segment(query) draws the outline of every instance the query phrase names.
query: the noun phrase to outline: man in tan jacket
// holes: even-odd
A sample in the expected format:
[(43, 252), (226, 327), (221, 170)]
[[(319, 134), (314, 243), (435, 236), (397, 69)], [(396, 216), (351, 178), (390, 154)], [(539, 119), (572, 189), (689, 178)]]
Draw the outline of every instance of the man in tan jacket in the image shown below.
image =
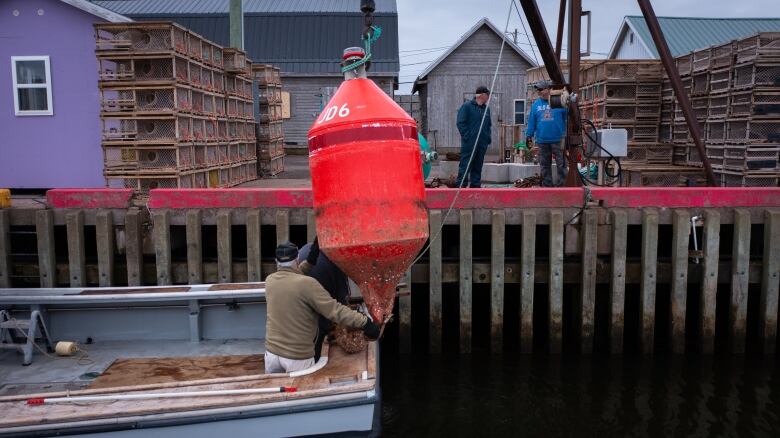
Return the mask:
[(337, 302), (320, 284), (317, 280), (305, 274), (316, 261), (319, 254), (318, 244), (316, 239), (306, 259), (299, 266), (297, 261), (298, 247), (288, 241), (279, 245), (276, 250), (277, 271), (266, 278), (267, 319), (266, 334), (265, 373), (293, 372), (314, 366), (315, 342), (317, 336), (319, 315), (339, 324), (353, 328), (362, 328), (368, 338), (375, 339), (379, 337), (380, 328), (365, 315)]

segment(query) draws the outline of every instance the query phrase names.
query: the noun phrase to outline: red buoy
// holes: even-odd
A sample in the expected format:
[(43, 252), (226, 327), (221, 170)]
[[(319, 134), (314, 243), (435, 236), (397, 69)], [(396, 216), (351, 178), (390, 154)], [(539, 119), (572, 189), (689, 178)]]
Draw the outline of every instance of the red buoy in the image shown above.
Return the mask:
[(428, 238), (428, 224), (419, 145), (415, 121), (371, 80), (359, 77), (343, 82), (316, 120), (308, 133), (310, 164), (317, 232), (320, 246), (330, 259), (359, 285), (372, 318), (379, 324), (392, 314), (396, 286)]

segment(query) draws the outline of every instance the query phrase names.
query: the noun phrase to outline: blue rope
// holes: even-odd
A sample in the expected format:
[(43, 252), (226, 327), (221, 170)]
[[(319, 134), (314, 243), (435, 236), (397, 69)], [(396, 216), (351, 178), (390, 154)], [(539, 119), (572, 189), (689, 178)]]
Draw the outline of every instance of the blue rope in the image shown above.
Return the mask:
[(342, 67), (341, 72), (345, 73), (369, 62), (372, 58), (371, 45), (377, 41), (381, 35), (381, 28), (378, 26), (371, 26), (371, 30), (368, 37), (363, 36), (362, 38), (364, 42), (365, 55), (364, 58), (352, 64)]

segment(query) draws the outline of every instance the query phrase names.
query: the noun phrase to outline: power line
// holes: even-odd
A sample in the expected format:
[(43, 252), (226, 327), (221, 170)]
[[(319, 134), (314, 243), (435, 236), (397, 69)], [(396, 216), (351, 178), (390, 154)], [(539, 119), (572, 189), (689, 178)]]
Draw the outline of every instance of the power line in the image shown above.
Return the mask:
[(416, 49), (404, 50), (400, 50), (399, 53), (406, 53), (423, 51), (430, 50), (437, 50), (446, 49), (450, 47), (451, 46), (442, 46), (440, 47), (424, 48)]
[(523, 27), (523, 30), (528, 40), (528, 43), (530, 47), (531, 45), (531, 50), (535, 61), (538, 66), (539, 62), (527, 31), (523, 18), (515, 1), (513, 0), (512, 0), (512, 4), (517, 12)]

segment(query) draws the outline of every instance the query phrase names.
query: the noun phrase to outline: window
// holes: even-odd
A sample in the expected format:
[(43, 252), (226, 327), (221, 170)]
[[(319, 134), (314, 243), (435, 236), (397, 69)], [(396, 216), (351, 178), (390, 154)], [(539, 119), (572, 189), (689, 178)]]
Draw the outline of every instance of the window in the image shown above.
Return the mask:
[(632, 44), (634, 43), (634, 35), (631, 31), (629, 34), (629, 43)]
[(513, 121), (515, 125), (525, 125), (525, 119), (526, 99), (515, 99), (513, 108), (514, 112), (514, 116)]
[(48, 56), (12, 56), (11, 61), (13, 84), (15, 114), (18, 116), (53, 115), (50, 66)]

